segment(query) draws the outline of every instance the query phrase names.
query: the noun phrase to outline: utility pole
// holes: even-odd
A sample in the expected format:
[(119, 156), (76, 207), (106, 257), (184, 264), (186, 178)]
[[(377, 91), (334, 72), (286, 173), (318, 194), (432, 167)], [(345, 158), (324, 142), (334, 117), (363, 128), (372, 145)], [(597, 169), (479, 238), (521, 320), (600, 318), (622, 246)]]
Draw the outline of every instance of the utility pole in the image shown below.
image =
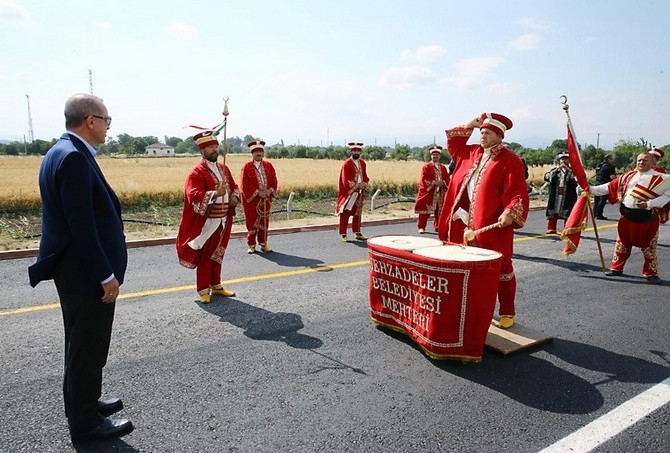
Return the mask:
[(93, 95), (93, 86), (92, 71), (93, 70), (89, 69), (89, 85), (90, 95)]
[(26, 93), (28, 112), (28, 116), (29, 136), (29, 140), (31, 144), (34, 140), (34, 136), (33, 127), (31, 114), (30, 105), (30, 96)]
[(598, 131), (597, 136), (597, 143), (596, 148), (599, 149), (600, 149), (599, 142), (600, 134)]

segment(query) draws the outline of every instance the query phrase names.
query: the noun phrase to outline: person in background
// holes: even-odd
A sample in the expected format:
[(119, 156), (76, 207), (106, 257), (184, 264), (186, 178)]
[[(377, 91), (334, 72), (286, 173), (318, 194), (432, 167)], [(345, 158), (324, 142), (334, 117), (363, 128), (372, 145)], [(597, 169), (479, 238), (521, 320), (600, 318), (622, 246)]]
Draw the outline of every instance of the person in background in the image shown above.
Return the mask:
[(210, 303), (212, 295), (220, 295), (224, 297), (235, 297), (234, 292), (224, 288), (221, 284), (222, 261), (230, 238), (235, 209), (240, 197), (240, 193), (228, 167), (218, 161), (219, 142), (211, 130), (198, 133), (193, 138), (202, 154), (202, 159), (188, 174), (185, 183), (185, 193), (182, 215), (176, 241), (176, 246), (179, 263), (185, 267), (196, 270), (196, 288), (202, 303)]
[[(606, 154), (603, 159), (596, 167), (596, 184), (599, 185), (608, 183), (616, 177), (616, 173), (613, 156), (610, 154)], [(607, 203), (607, 196), (596, 196), (594, 199), (594, 214), (597, 220), (608, 220), (608, 218), (604, 216), (604, 208)]]
[(29, 268), (30, 285), (34, 287), (41, 281), (53, 279), (58, 293), (63, 316), (65, 339), (63, 390), (65, 410), (71, 439), (74, 443), (123, 436), (133, 431), (134, 427), (129, 420), (107, 418), (124, 407), (119, 398), (101, 399), (103, 369), (106, 364), (110, 345), (115, 308), (127, 266), (127, 250), (119, 200), (105, 178), (95, 159), (96, 151), (94, 147), (104, 143), (112, 120), (102, 99), (88, 94), (77, 94), (67, 99), (64, 110), (66, 131), (44, 157), (39, 174), (39, 183), (42, 206), (42, 234), (36, 263)]
[(577, 200), (578, 193), (577, 189), (578, 185), (570, 165), (569, 155), (565, 153), (558, 155), (559, 165), (548, 171), (544, 176), (544, 180), (549, 183), (548, 192), (548, 203), (546, 208), (547, 226), (546, 234), (556, 234), (557, 230), (557, 223), (558, 219), (567, 220), (572, 209)]
[(269, 221), (272, 210), (272, 199), (277, 195), (277, 179), (275, 170), (272, 164), (264, 159), (264, 152), (265, 142), (261, 140), (254, 140), (247, 144), (253, 159), (242, 166), (240, 174), (240, 181), (247, 234), (248, 254), (256, 253), (256, 244), (260, 245), (262, 253), (268, 253), (272, 251), (268, 244)]
[(424, 234), (430, 214), (434, 215), (433, 224), (434, 230), (438, 232), (438, 227), (439, 213), (442, 206), (445, 192), (449, 182), (449, 174), (445, 165), (439, 162), (442, 156), (442, 147), (437, 145), (430, 145), (429, 150), (431, 161), (422, 166), (419, 182), (419, 188), (414, 207), (415, 212), (418, 216), (417, 225), (419, 234)]
[(336, 208), (336, 212), (339, 216), (339, 232), (343, 242), (348, 242), (347, 230), (349, 222), (349, 218), (352, 218), (351, 227), (356, 240), (366, 240), (367, 238), (361, 233), (362, 214), (365, 192), (369, 179), (366, 170), (366, 162), (359, 157), (362, 151), (363, 143), (355, 142), (350, 142), (348, 145), (350, 150), (351, 156), (344, 161), (341, 168), (338, 186), (338, 195)]
[(664, 151), (658, 148), (652, 147), (646, 149), (652, 160), (652, 169), (660, 173), (666, 173), (665, 169), (657, 165), (657, 162), (664, 157)]
[[(501, 272), (498, 284), (499, 320), (498, 327), (505, 329), (511, 328), (515, 322), (516, 279), (512, 262), (514, 230), (524, 226), (528, 214), (529, 200), (523, 165), (520, 157), (502, 143), (506, 131), (512, 128), (513, 124), (509, 118), (497, 113), (483, 113), (466, 124), (447, 130), (447, 148), (452, 157), (459, 162), (450, 180), (439, 220), (439, 238), (444, 241), (464, 244), (464, 229), (477, 230), (494, 224), (498, 227), (476, 235), (468, 244), (493, 250), (502, 254)], [(475, 127), (480, 129), (479, 145), (467, 145)]]
[(647, 152), (637, 155), (636, 168), (620, 176), (608, 183), (589, 187), (589, 192), (596, 196), (608, 196), (609, 202), (613, 204), (619, 201), (621, 215), (617, 227), (617, 238), (613, 256), (607, 276), (622, 276), (626, 261), (631, 255), (632, 247), (639, 247), (642, 251), (644, 261), (642, 273), (648, 282), (655, 284), (662, 283), (658, 275), (657, 256), (657, 245), (659, 224), (667, 222), (668, 208), (670, 204), (670, 177), (652, 169), (653, 165), (651, 156)]

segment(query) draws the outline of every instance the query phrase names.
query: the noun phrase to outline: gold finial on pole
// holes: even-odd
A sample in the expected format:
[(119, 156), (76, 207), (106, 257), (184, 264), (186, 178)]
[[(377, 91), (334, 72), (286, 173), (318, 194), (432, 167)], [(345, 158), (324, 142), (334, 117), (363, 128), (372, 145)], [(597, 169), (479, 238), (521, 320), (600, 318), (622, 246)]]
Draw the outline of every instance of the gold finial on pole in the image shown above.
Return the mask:
[(227, 149), (227, 118), (229, 114), (228, 103), (229, 97), (224, 97), (224, 105), (222, 113), (224, 117), (224, 126), (223, 149), (223, 161), (224, 167), (226, 163)]
[(229, 97), (227, 97), (223, 99), (224, 101), (224, 106), (223, 111), (222, 113), (224, 117), (227, 117), (229, 115), (228, 106), (227, 102), (228, 104)]
[(570, 122), (569, 104), (567, 102), (567, 96), (563, 95), (561, 97), (560, 95), (561, 102), (563, 105), (563, 107), (562, 107), (566, 114), (569, 122)]

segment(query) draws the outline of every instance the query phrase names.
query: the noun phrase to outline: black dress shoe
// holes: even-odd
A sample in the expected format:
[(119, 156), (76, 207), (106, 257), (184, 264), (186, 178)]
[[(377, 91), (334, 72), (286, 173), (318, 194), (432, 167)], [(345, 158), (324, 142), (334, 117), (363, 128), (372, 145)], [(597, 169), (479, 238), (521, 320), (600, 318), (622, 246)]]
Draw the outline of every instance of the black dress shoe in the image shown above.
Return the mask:
[(610, 220), (607, 217), (603, 216), (596, 216), (596, 219), (599, 220)]
[(623, 275), (623, 271), (610, 270), (604, 273), (606, 274), (604, 275), (609, 276), (621, 276)]
[(131, 421), (124, 419), (113, 419), (105, 418), (101, 424), (95, 428), (87, 432), (71, 432), (71, 439), (73, 443), (86, 441), (108, 439), (106, 438), (120, 437), (130, 433), (135, 429)]
[(654, 284), (659, 284), (661, 283), (661, 279), (656, 275), (652, 276), (649, 276), (645, 277), (647, 281), (648, 282)]
[(124, 408), (123, 403), (121, 399), (117, 398), (109, 398), (107, 399), (102, 399), (98, 400), (98, 411), (103, 417), (107, 417), (118, 412)]

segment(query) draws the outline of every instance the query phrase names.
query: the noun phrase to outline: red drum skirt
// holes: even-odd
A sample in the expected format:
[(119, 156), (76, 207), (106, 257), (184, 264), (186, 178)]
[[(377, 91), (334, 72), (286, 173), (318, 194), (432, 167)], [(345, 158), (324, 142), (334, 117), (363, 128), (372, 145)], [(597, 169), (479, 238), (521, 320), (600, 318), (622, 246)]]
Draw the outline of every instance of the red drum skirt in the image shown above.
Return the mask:
[(436, 359), (457, 359), (465, 361), (479, 362), (482, 357), (486, 335), (494, 314), (502, 257), (500, 253), (486, 249), (441, 242), (435, 239), (410, 236), (379, 236), (368, 239), (368, 247), (370, 263), (369, 288), (369, 300), (372, 322), (405, 333), (429, 356)]

